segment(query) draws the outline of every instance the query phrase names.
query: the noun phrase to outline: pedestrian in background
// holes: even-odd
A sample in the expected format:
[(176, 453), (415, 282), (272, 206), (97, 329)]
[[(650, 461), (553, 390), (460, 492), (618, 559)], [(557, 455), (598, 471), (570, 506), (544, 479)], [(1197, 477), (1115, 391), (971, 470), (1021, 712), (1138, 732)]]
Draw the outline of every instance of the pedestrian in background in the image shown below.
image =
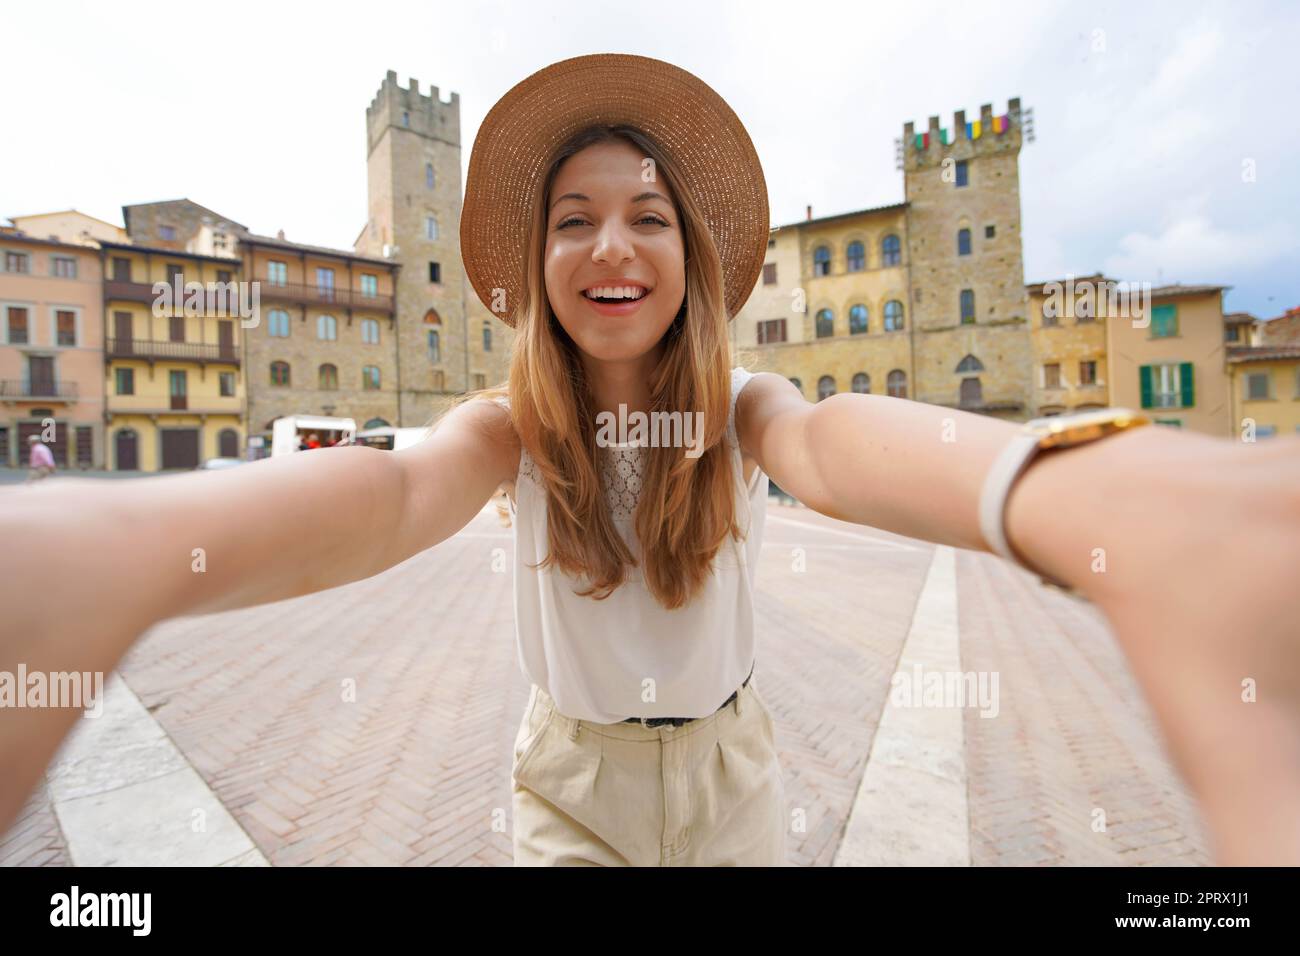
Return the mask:
[(56, 465), (51, 451), (36, 434), (29, 437), (29, 438), (29, 469), (27, 477), (28, 482), (37, 481), (53, 475), (56, 469)]

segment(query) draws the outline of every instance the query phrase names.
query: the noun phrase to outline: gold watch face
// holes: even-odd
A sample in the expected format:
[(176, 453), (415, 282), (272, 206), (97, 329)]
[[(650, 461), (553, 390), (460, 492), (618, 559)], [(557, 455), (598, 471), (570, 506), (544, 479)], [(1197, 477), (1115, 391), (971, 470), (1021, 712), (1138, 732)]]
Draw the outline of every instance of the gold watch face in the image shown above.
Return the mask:
[(1087, 442), (1129, 428), (1150, 424), (1151, 418), (1141, 413), (1125, 408), (1107, 408), (1067, 415), (1053, 416), (1034, 419), (1026, 423), (1026, 429), (1040, 436), (1039, 448), (1066, 447)]

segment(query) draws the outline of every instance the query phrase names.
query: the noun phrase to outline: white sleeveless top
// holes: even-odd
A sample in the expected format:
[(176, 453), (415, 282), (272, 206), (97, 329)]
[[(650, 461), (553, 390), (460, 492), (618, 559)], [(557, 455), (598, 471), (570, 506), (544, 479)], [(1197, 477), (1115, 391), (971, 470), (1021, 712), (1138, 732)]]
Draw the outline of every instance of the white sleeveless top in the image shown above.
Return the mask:
[[(765, 521), (768, 478), (757, 466), (747, 486), (735, 426), (735, 400), (753, 374), (739, 367), (732, 370), (731, 399), (725, 441), (732, 467), (739, 528), (748, 535), (739, 543), (728, 533), (714, 559), (713, 572), (686, 606), (668, 611), (647, 591), (640, 566), (628, 567), (626, 581), (603, 600), (575, 595), (591, 583), (585, 575), (574, 579), (553, 567), (543, 570), (532, 567), (548, 555), (547, 493), (531, 457), (523, 447), (511, 509), (514, 544), (514, 595), (518, 656), (524, 676), (548, 692), (563, 715), (599, 723), (615, 723), (629, 717), (703, 717), (712, 714), (750, 674), (755, 656), (754, 580)], [(614, 446), (599, 448), (602, 479), (614, 523), (634, 556), (641, 557), (633, 521), (641, 484), (643, 447)]]

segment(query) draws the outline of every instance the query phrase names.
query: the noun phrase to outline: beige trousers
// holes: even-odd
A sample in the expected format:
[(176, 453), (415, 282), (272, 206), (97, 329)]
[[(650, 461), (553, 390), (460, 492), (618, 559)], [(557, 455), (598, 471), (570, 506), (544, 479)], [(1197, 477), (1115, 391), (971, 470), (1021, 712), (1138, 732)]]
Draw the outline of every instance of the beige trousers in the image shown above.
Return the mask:
[(686, 866), (785, 866), (785, 835), (788, 821), (772, 716), (751, 679), (732, 702), (713, 715), (678, 726), (647, 728), (638, 723), (601, 724), (560, 715), (550, 695), (534, 684), (515, 742), (512, 775), (512, 822), (515, 865)]

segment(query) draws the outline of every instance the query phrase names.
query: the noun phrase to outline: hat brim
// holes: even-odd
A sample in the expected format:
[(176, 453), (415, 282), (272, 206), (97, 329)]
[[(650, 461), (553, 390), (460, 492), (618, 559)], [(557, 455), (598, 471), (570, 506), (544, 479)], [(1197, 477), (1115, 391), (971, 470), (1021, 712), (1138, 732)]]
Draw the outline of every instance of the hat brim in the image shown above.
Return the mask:
[(770, 221), (766, 181), (758, 155), (744, 126), (729, 105), (712, 88), (687, 71), (661, 60), (629, 54), (595, 54), (559, 61), (527, 77), (501, 97), (480, 125), (471, 153), (460, 226), (461, 251), (468, 279), (486, 308), (513, 328), (522, 297), (531, 209), (549, 160), (558, 146), (577, 131), (593, 124), (628, 124), (645, 132), (673, 160), (706, 220), (722, 261), (727, 318), (733, 319), (755, 288), (766, 255)]

